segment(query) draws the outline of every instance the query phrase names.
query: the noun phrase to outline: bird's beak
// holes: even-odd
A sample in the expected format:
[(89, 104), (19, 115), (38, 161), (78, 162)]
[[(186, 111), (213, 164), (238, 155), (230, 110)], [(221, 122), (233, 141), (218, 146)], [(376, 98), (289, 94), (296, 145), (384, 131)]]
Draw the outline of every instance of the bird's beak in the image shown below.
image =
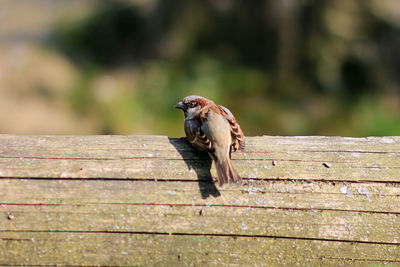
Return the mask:
[(183, 109), (184, 109), (184, 105), (183, 105), (182, 101), (178, 102), (174, 107), (174, 108)]

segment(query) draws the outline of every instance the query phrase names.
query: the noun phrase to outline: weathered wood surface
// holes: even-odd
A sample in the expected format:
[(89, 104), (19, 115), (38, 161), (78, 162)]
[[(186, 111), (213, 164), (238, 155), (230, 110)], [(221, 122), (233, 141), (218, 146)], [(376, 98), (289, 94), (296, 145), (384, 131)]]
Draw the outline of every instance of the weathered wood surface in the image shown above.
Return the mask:
[(74, 266), (98, 265), (103, 266), (180, 266), (193, 265), (218, 266), (223, 265), (244, 266), (299, 265), (308, 266), (329, 265), (336, 266), (380, 264), (400, 265), (400, 137), (365, 138), (321, 137), (248, 137), (246, 151), (233, 154), (233, 164), (244, 179), (244, 185), (216, 188), (209, 178), (216, 175), (206, 155), (198, 153), (183, 139), (171, 139), (161, 136), (26, 136), (0, 135), (0, 266), (42, 266), (56, 264)]

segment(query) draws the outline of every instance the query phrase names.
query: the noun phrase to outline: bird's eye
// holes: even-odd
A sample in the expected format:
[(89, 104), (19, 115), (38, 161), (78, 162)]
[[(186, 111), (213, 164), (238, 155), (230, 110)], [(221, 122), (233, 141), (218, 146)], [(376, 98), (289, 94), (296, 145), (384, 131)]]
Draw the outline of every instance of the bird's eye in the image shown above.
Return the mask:
[(196, 103), (194, 102), (190, 102), (189, 105), (190, 108), (192, 108), (196, 106)]

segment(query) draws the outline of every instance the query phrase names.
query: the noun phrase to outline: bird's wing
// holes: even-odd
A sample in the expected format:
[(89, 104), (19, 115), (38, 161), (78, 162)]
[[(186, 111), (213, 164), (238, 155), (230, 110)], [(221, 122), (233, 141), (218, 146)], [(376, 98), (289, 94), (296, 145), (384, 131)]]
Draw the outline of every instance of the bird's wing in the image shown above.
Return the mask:
[(219, 111), (223, 114), (230, 124), (232, 137), (233, 141), (232, 146), (233, 151), (235, 151), (238, 149), (243, 151), (245, 148), (245, 137), (242, 130), (240, 126), (237, 122), (233, 115), (228, 108), (224, 107), (225, 106), (218, 105)]
[(201, 129), (201, 124), (202, 124), (200, 120), (190, 119), (186, 119), (185, 122), (185, 130), (186, 136), (190, 143), (195, 147), (200, 150), (208, 151), (212, 150), (212, 144), (205, 134)]

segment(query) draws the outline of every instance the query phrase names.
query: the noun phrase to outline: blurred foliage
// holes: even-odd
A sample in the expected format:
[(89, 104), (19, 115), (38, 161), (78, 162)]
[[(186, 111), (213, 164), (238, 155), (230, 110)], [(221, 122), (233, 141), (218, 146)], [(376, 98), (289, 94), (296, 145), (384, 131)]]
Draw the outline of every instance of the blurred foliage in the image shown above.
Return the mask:
[(58, 24), (59, 29), (55, 34), (55, 40), (59, 48), (79, 64), (110, 65), (116, 65), (121, 62), (125, 61), (134, 57), (139, 57), (144, 51), (146, 44), (146, 32), (144, 20), (138, 13), (135, 7), (127, 3), (110, 1), (104, 1), (92, 14), (85, 18), (72, 24)]
[(182, 126), (183, 114), (171, 107), (184, 96), (192, 94), (202, 95), (230, 108), (237, 118), (247, 135), (273, 134), (288, 135), (400, 135), (400, 75), (400, 21), (393, 12), (400, 7), (398, 2), (373, 0), (302, 1), (294, 0), (281, 1), (269, 0), (181, 0), (147, 1), (146, 5), (138, 1), (108, 1), (98, 1), (92, 13), (83, 19), (76, 21), (63, 20), (56, 25), (49, 41), (53, 47), (65, 53), (80, 70), (80, 77), (70, 92), (70, 102), (78, 116), (96, 116), (102, 121), (100, 133), (122, 134), (137, 133), (158, 133), (178, 136), (183, 134)]

